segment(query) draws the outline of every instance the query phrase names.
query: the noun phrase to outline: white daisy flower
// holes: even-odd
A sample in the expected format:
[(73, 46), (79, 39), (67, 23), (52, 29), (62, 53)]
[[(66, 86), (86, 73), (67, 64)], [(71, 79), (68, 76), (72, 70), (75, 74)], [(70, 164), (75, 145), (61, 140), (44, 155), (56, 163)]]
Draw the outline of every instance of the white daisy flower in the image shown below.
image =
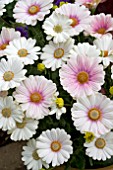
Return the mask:
[(93, 141), (89, 143), (85, 143), (84, 146), (87, 147), (86, 150), (86, 155), (89, 155), (87, 156), (92, 157), (92, 159), (100, 161), (101, 160), (105, 161), (106, 159), (110, 159), (111, 157), (112, 155), (113, 157), (113, 132), (110, 132), (106, 134), (101, 136), (98, 138), (94, 138), (94, 140)]
[(2, 59), (0, 63), (0, 91), (9, 90), (11, 88), (13, 88), (19, 86), (21, 81), (25, 79), (26, 78), (25, 75), (27, 71), (27, 70), (22, 68), (25, 66), (21, 63), (19, 59), (10, 59), (7, 61), (4, 59)]
[(59, 68), (62, 67), (63, 63), (67, 63), (66, 62), (69, 58), (70, 52), (74, 45), (74, 40), (70, 38), (64, 43), (60, 43), (56, 44), (54, 42), (50, 41), (48, 45), (45, 45), (44, 49), (43, 47), (43, 53), (41, 55), (40, 59), (43, 60), (43, 64), (44, 64), (46, 68), (51, 68), (52, 71), (54, 71)]
[(37, 52), (41, 49), (40, 48), (39, 46), (35, 46), (36, 42), (36, 40), (31, 38), (27, 39), (25, 37), (21, 37), (21, 38), (16, 39), (10, 42), (8, 46), (6, 47), (5, 52), (7, 56), (7, 58), (14, 58), (18, 57), (25, 65), (32, 64), (35, 62), (33, 61), (38, 59), (38, 56), (37, 55), (41, 53)]
[(2, 131), (10, 130), (16, 126), (16, 121), (18, 122), (22, 122), (24, 115), (22, 110), (20, 106), (16, 104), (14, 100), (13, 102), (13, 98), (12, 96), (8, 96), (8, 97), (1, 98), (0, 96), (0, 129), (4, 130)]
[(16, 22), (34, 26), (36, 25), (38, 20), (40, 21), (44, 20), (45, 15), (49, 14), (50, 12), (50, 10), (53, 6), (52, 2), (54, 1), (52, 0), (46, 0), (48, 1), (42, 0), (19, 0), (16, 4), (13, 11), (14, 13), (13, 17), (16, 19)]
[(104, 95), (101, 95), (103, 94), (97, 92), (97, 93), (92, 94), (92, 95), (79, 98), (76, 103), (75, 102), (71, 110), (72, 112), (72, 120), (74, 121), (74, 125), (78, 131), (79, 130), (82, 133), (87, 132), (91, 132), (95, 134), (95, 136), (99, 137), (99, 136), (109, 132), (112, 128), (113, 130), (113, 101), (112, 101)]
[(45, 19), (47, 20), (44, 21), (44, 25), (43, 23), (42, 27), (44, 30), (44, 31), (48, 36), (47, 35), (47, 40), (49, 40), (53, 38), (54, 43), (57, 43), (66, 42), (67, 38), (68, 40), (72, 33), (72, 27), (69, 25), (72, 23), (71, 19), (70, 19), (66, 16), (53, 12), (51, 16)]
[(5, 7), (4, 3), (0, 1), (0, 16), (2, 16), (5, 11), (6, 13), (6, 9), (3, 7)]
[(53, 167), (58, 166), (64, 163), (65, 162), (67, 162), (70, 157), (70, 153), (71, 155), (73, 152), (72, 141), (70, 139), (71, 136), (67, 134), (67, 132), (63, 129), (56, 128), (58, 129), (56, 129), (52, 128), (54, 129), (43, 131), (42, 133), (37, 139), (37, 148), (38, 148), (37, 152), (40, 158), (41, 156), (42, 160), (49, 164), (50, 164), (51, 162)]
[(23, 150), (25, 151), (22, 151), (22, 161), (24, 161), (24, 165), (28, 166), (27, 167), (27, 169), (37, 170), (41, 170), (42, 166), (46, 167), (44, 168), (49, 168), (49, 165), (47, 164), (43, 161), (42, 160), (38, 155), (37, 153), (36, 140), (34, 139), (32, 139), (27, 142), (27, 146), (23, 146)]
[(17, 122), (16, 121), (16, 125), (15, 128), (14, 128), (9, 131), (8, 130), (8, 134), (11, 134), (10, 138), (12, 139), (10, 140), (16, 141), (25, 140), (29, 140), (36, 132), (37, 127), (38, 129), (38, 123), (39, 123), (38, 121), (31, 118), (28, 118), (24, 117), (23, 121), (21, 123)]
[(56, 8), (55, 12), (66, 16), (70, 19), (71, 19), (72, 23), (70, 24), (71, 28), (71, 35), (78, 35), (84, 30), (86, 29), (84, 28), (87, 28), (90, 22), (90, 13), (89, 9), (88, 9), (84, 6), (82, 6), (75, 4), (68, 3), (63, 5), (59, 8)]
[(56, 92), (53, 98), (53, 102), (50, 107), (51, 111), (50, 110), (49, 115), (57, 114), (56, 115), (56, 119), (58, 119), (59, 120), (62, 114), (65, 113), (66, 113), (66, 108), (64, 106), (64, 100), (61, 98), (56, 97), (60, 94), (57, 92)]
[(5, 55), (6, 55), (4, 51), (6, 48), (6, 47), (9, 43), (11, 41), (15, 39), (20, 37), (20, 32), (19, 31), (15, 31), (15, 29), (11, 28), (2, 27), (2, 29), (0, 35), (0, 57), (4, 56)]
[(94, 44), (95, 46), (96, 44), (97, 49), (101, 50), (100, 51), (100, 55), (101, 61), (102, 61), (105, 68), (111, 63), (109, 62), (113, 62), (113, 41), (111, 33), (108, 37), (108, 35), (101, 36), (103, 37), (97, 39), (93, 42)]
[[(76, 45), (74, 47), (71, 51), (71, 55), (74, 56), (74, 54), (76, 58), (76, 55), (83, 56), (87, 56), (91, 58), (91, 57), (95, 57), (98, 58), (100, 54), (100, 50), (97, 49), (95, 45), (90, 45), (89, 43), (85, 42), (83, 43), (79, 43)], [(100, 61), (101, 63), (101, 60)]]

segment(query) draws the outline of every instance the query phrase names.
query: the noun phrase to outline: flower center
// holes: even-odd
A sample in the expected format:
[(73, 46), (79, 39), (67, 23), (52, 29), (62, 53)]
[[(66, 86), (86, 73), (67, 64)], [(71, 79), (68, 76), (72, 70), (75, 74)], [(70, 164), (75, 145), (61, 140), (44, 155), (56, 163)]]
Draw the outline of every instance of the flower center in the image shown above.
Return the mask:
[(8, 71), (4, 73), (3, 77), (5, 81), (9, 81), (13, 79), (14, 77), (14, 73), (10, 71)]
[(57, 33), (61, 33), (63, 30), (61, 25), (57, 25), (55, 26), (54, 26), (53, 30)]
[(74, 27), (77, 25), (78, 25), (79, 22), (78, 21), (75, 17), (71, 17), (72, 21), (72, 22), (71, 26)]
[(80, 72), (79, 72), (77, 76), (77, 80), (82, 84), (86, 83), (87, 81), (88, 83), (89, 76), (87, 72), (83, 71), (82, 71)]
[(54, 152), (58, 152), (61, 148), (61, 143), (58, 141), (53, 141), (51, 144), (51, 150)]
[(56, 101), (55, 101), (58, 107), (58, 108), (62, 108), (64, 105), (64, 100), (61, 98), (57, 98)]
[(107, 57), (108, 55), (108, 51), (103, 51), (104, 57)]
[(34, 150), (34, 152), (32, 154), (33, 159), (35, 160), (39, 160), (40, 159), (36, 151), (38, 150)]
[(42, 100), (42, 97), (40, 93), (36, 92), (34, 93), (32, 93), (30, 97), (31, 102), (38, 103)]
[(56, 59), (62, 58), (64, 54), (64, 50), (61, 48), (59, 48), (55, 50), (54, 54), (54, 58), (58, 58)]
[(0, 50), (3, 50), (7, 48), (5, 47), (9, 44), (5, 43), (0, 46)]
[(97, 33), (101, 34), (105, 34), (106, 30), (105, 28), (99, 28), (97, 31)]
[(97, 108), (93, 108), (89, 110), (88, 115), (89, 118), (94, 121), (99, 120), (101, 116), (101, 114), (100, 110), (97, 109)]
[(18, 52), (18, 55), (21, 57), (26, 57), (28, 55), (28, 51), (27, 50), (23, 48), (24, 49), (20, 49)]
[(33, 15), (37, 14), (40, 10), (39, 6), (34, 5), (32, 6), (28, 9), (28, 13), (32, 15)]
[(98, 138), (95, 142), (95, 146), (100, 149), (103, 149), (105, 147), (106, 143), (106, 141), (102, 138)]
[(2, 111), (2, 115), (7, 118), (9, 118), (11, 115), (11, 109), (7, 108), (4, 108)]
[(22, 121), (24, 122), (18, 123), (20, 122), (16, 122), (16, 124), (17, 128), (21, 129), (25, 127), (27, 122), (24, 120)]

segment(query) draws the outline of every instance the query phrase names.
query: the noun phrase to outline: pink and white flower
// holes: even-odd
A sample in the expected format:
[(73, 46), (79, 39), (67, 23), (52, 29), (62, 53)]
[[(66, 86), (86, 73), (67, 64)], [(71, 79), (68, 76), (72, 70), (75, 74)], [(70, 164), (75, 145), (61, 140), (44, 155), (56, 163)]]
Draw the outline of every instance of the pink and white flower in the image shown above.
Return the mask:
[(72, 20), (72, 23), (70, 24), (72, 28), (72, 35), (79, 35), (79, 33), (83, 31), (89, 24), (90, 20), (90, 11), (84, 6), (80, 6), (76, 4), (72, 4), (68, 3), (69, 4), (65, 4), (55, 10), (56, 12), (67, 16)]
[(101, 59), (93, 57), (91, 58), (84, 55), (80, 56), (78, 55), (70, 58), (71, 59), (67, 61), (67, 64), (64, 64), (60, 70), (60, 73), (59, 71), (61, 85), (63, 86), (63, 89), (67, 91), (73, 98), (77, 98), (81, 96), (88, 95), (90, 95), (95, 92), (100, 90), (101, 89), (101, 85), (103, 85), (104, 81), (104, 77), (105, 73), (101, 64), (99, 64), (100, 60)]
[(84, 5), (88, 8), (96, 8), (96, 7), (100, 2), (101, 4), (101, 0), (75, 0), (75, 3), (80, 5)]
[(103, 95), (100, 93), (96, 93), (89, 96), (84, 96), (78, 99), (77, 98), (77, 102), (73, 104), (73, 106), (71, 110), (72, 112), (72, 120), (74, 121), (74, 125), (78, 131), (79, 130), (81, 133), (90, 132), (94, 133), (94, 135), (98, 137), (107, 133), (113, 128), (113, 101), (112, 101), (104, 95)]
[(22, 106), (23, 111), (26, 111), (26, 116), (29, 117), (35, 118), (37, 119), (41, 119), (45, 116), (49, 115), (49, 107), (50, 107), (53, 95), (56, 91), (56, 86), (51, 80), (47, 80), (44, 76), (35, 76), (31, 75), (30, 77), (25, 79), (16, 90), (14, 93), (14, 98), (15, 98), (17, 102), (21, 103), (21, 108)]
[(113, 30), (113, 19), (111, 15), (111, 14), (104, 15), (106, 14), (102, 13), (100, 14), (99, 14), (91, 16), (90, 23), (90, 27), (89, 25), (86, 29), (86, 32), (92, 36), (97, 37), (97, 38), (101, 37), (106, 34), (109, 34), (111, 30), (112, 32)]
[(13, 16), (16, 20), (16, 22), (34, 26), (37, 24), (37, 21), (41, 21), (44, 20), (45, 15), (49, 14), (50, 12), (51, 7), (52, 9), (53, 3), (52, 5), (53, 0), (47, 0), (49, 1), (41, 0), (31, 0), (33, 1), (25, 0), (19, 0), (16, 4), (13, 11), (14, 12)]
[(12, 28), (10, 28), (2, 27), (2, 30), (0, 36), (0, 57), (5, 55), (4, 49), (5, 51), (6, 47), (9, 43), (11, 41), (20, 37), (20, 32), (16, 31)]
[(113, 62), (113, 41), (111, 33), (108, 37), (108, 35), (101, 36), (103, 37), (97, 39), (93, 42), (95, 46), (96, 46), (99, 51), (100, 49), (100, 58), (103, 63), (103, 64), (105, 68), (111, 63), (109, 62)]

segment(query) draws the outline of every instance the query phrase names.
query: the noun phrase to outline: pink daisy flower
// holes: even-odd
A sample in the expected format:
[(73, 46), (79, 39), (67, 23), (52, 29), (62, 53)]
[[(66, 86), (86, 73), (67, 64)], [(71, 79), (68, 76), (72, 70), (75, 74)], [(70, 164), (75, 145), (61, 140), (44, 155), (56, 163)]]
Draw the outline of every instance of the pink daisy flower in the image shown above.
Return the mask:
[(30, 77), (25, 79), (16, 90), (14, 93), (14, 98), (15, 98), (17, 102), (21, 103), (21, 104), (23, 111), (26, 111), (26, 116), (38, 119), (42, 119), (43, 118), (49, 114), (49, 109), (48, 109), (50, 106), (52, 101), (53, 95), (56, 91), (56, 86), (51, 80), (47, 80), (44, 76), (35, 76), (31, 75)]
[(71, 19), (72, 19), (72, 23), (71, 25), (73, 29), (72, 30), (72, 34), (75, 35), (79, 35), (79, 33), (83, 31), (88, 25), (90, 21), (90, 11), (84, 6), (80, 6), (76, 4), (72, 4), (68, 3), (69, 4), (65, 4), (55, 10), (56, 12), (67, 16)]
[(45, 18), (43, 17), (51, 12), (48, 10), (52, 8), (53, 4), (52, 5), (53, 0), (46, 0), (48, 1), (42, 0), (20, 0), (22, 1), (18, 1), (15, 6), (13, 11), (14, 13), (13, 17), (17, 20), (15, 21), (19, 23), (24, 23), (28, 25), (32, 25), (33, 26), (37, 24), (37, 20), (41, 21)]
[(76, 104), (75, 102), (71, 110), (72, 112), (72, 119), (74, 122), (74, 126), (75, 126), (77, 130), (78, 130), (82, 133), (89, 132), (95, 133), (93, 134), (98, 137), (98, 136), (103, 135), (107, 133), (112, 129), (113, 129), (113, 102), (108, 98), (100, 93), (95, 93), (89, 96), (85, 96), (78, 99), (77, 100)]
[(9, 43), (11, 41), (15, 39), (20, 37), (20, 32), (16, 31), (12, 28), (8, 28), (2, 27), (2, 30), (0, 36), (0, 57), (6, 55), (4, 49), (5, 51), (6, 47)]
[(84, 5), (88, 8), (94, 8), (102, 1), (100, 0), (77, 0), (74, 2), (80, 5)]
[(91, 95), (93, 92), (98, 91), (101, 89), (101, 85), (103, 85), (104, 81), (104, 77), (105, 73), (103, 70), (103, 66), (100, 64), (99, 63), (100, 60), (97, 58), (93, 57), (91, 58), (84, 55), (85, 56), (78, 56), (70, 58), (71, 59), (67, 61), (67, 64), (64, 64), (60, 70), (59, 72), (61, 84), (63, 87), (63, 89), (67, 91), (73, 98), (77, 98), (81, 96), (87, 95)]
[(97, 37), (97, 38), (109, 33), (111, 32), (109, 31), (113, 31), (113, 19), (110, 14), (105, 15), (104, 13), (100, 13), (102, 14), (94, 15), (91, 17), (91, 21), (90, 26), (86, 28), (86, 32), (87, 32), (92, 36)]

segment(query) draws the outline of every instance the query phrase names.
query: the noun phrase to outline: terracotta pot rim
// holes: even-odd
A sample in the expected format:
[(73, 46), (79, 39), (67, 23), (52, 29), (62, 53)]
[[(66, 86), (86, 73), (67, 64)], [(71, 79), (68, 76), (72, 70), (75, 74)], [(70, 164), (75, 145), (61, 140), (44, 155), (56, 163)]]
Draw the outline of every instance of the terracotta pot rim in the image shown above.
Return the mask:
[[(103, 168), (91, 169), (84, 169), (87, 170), (113, 170), (113, 165), (111, 165)], [(62, 167), (58, 167), (53, 170), (64, 170), (64, 166), (60, 166)], [(74, 168), (69, 169), (72, 170), (78, 170), (80, 169)]]

